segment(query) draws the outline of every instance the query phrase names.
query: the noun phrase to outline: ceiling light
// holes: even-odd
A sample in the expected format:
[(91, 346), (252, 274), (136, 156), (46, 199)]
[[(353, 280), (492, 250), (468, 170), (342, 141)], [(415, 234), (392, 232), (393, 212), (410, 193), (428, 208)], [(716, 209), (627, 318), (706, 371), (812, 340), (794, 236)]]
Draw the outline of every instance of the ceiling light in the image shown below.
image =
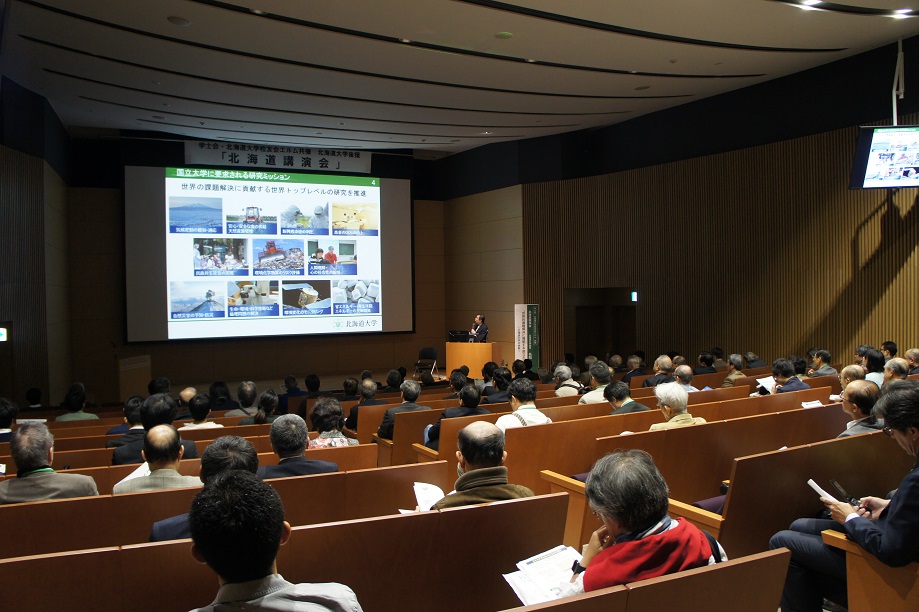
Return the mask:
[(251, 8), (250, 10), (253, 14), (260, 15), (264, 15), (267, 13), (264, 11), (259, 9)]
[(187, 27), (191, 25), (191, 22), (187, 19), (177, 16), (169, 16), (166, 20), (174, 25), (182, 27)]
[(495, 34), (495, 37), (499, 39), (508, 39), (513, 38), (514, 34), (510, 32), (503, 31)]
[(903, 9), (899, 9), (894, 12), (897, 14), (902, 14), (904, 15), (909, 14), (913, 12), (913, 10), (909, 8), (905, 8)]
[(493, 133), (490, 131), (486, 131), (482, 132), (482, 135), (490, 135)]
[(814, 6), (820, 4), (822, 0), (801, 0), (801, 4), (805, 6)]
[(534, 63), (537, 61), (534, 59), (526, 59), (525, 61), (528, 63)]
[(400, 42), (407, 44), (410, 44), (412, 41), (409, 39), (403, 38), (399, 38)]

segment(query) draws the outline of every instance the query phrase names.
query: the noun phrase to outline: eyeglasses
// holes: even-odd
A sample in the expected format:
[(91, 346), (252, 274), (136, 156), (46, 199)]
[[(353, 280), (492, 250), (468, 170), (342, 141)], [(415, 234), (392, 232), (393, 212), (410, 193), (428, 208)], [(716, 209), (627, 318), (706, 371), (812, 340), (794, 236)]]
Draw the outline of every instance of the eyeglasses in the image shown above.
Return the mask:
[(882, 430), (885, 435), (889, 437), (893, 437), (893, 431), (890, 427), (886, 426), (882, 429)]

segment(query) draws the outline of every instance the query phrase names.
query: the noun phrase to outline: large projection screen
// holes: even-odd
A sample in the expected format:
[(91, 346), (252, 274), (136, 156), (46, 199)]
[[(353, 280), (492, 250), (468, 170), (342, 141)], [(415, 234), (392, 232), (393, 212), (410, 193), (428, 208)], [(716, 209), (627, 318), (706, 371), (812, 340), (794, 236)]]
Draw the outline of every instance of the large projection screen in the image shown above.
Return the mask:
[(186, 339), (240, 338), (289, 335), (368, 333), (413, 331), (411, 183), (404, 179), (250, 171), (126, 166), (125, 171), (125, 244), (128, 342)]

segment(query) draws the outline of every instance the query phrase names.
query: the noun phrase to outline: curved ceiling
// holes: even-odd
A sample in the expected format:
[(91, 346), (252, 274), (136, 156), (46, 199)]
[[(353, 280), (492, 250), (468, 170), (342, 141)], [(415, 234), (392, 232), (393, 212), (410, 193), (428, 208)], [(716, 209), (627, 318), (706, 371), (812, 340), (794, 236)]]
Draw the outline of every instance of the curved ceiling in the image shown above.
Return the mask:
[(434, 158), (486, 144), (604, 126), (804, 70), (919, 34), (919, 0), (863, 0), (846, 4), (799, 0), (651, 0), (612, 2), (602, 0), (505, 2), (486, 0), (381, 0), (301, 1), (133, 0), (6, 0), (0, 49), (0, 73), (44, 97), (74, 135), (116, 135), (124, 131), (149, 132), (152, 138), (192, 138), (315, 147), (413, 150), (418, 157)]

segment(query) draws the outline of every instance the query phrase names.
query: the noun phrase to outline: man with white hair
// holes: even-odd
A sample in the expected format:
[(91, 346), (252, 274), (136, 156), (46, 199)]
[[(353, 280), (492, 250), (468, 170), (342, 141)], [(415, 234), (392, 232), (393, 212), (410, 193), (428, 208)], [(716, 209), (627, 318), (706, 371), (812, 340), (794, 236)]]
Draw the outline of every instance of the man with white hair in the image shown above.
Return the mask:
[(572, 373), (569, 367), (565, 365), (560, 365), (555, 368), (554, 375), (556, 385), (554, 394), (558, 397), (578, 395), (580, 386), (576, 381), (572, 380)]
[(907, 379), (909, 374), (909, 364), (905, 359), (897, 357), (893, 357), (884, 365), (884, 377), (883, 384), (886, 385), (889, 381)]
[(705, 419), (693, 416), (687, 412), (688, 402), (688, 393), (676, 382), (661, 384), (655, 387), (655, 394), (658, 400), (657, 405), (667, 422), (654, 424), (650, 427), (649, 431), (655, 431), (705, 423)]

